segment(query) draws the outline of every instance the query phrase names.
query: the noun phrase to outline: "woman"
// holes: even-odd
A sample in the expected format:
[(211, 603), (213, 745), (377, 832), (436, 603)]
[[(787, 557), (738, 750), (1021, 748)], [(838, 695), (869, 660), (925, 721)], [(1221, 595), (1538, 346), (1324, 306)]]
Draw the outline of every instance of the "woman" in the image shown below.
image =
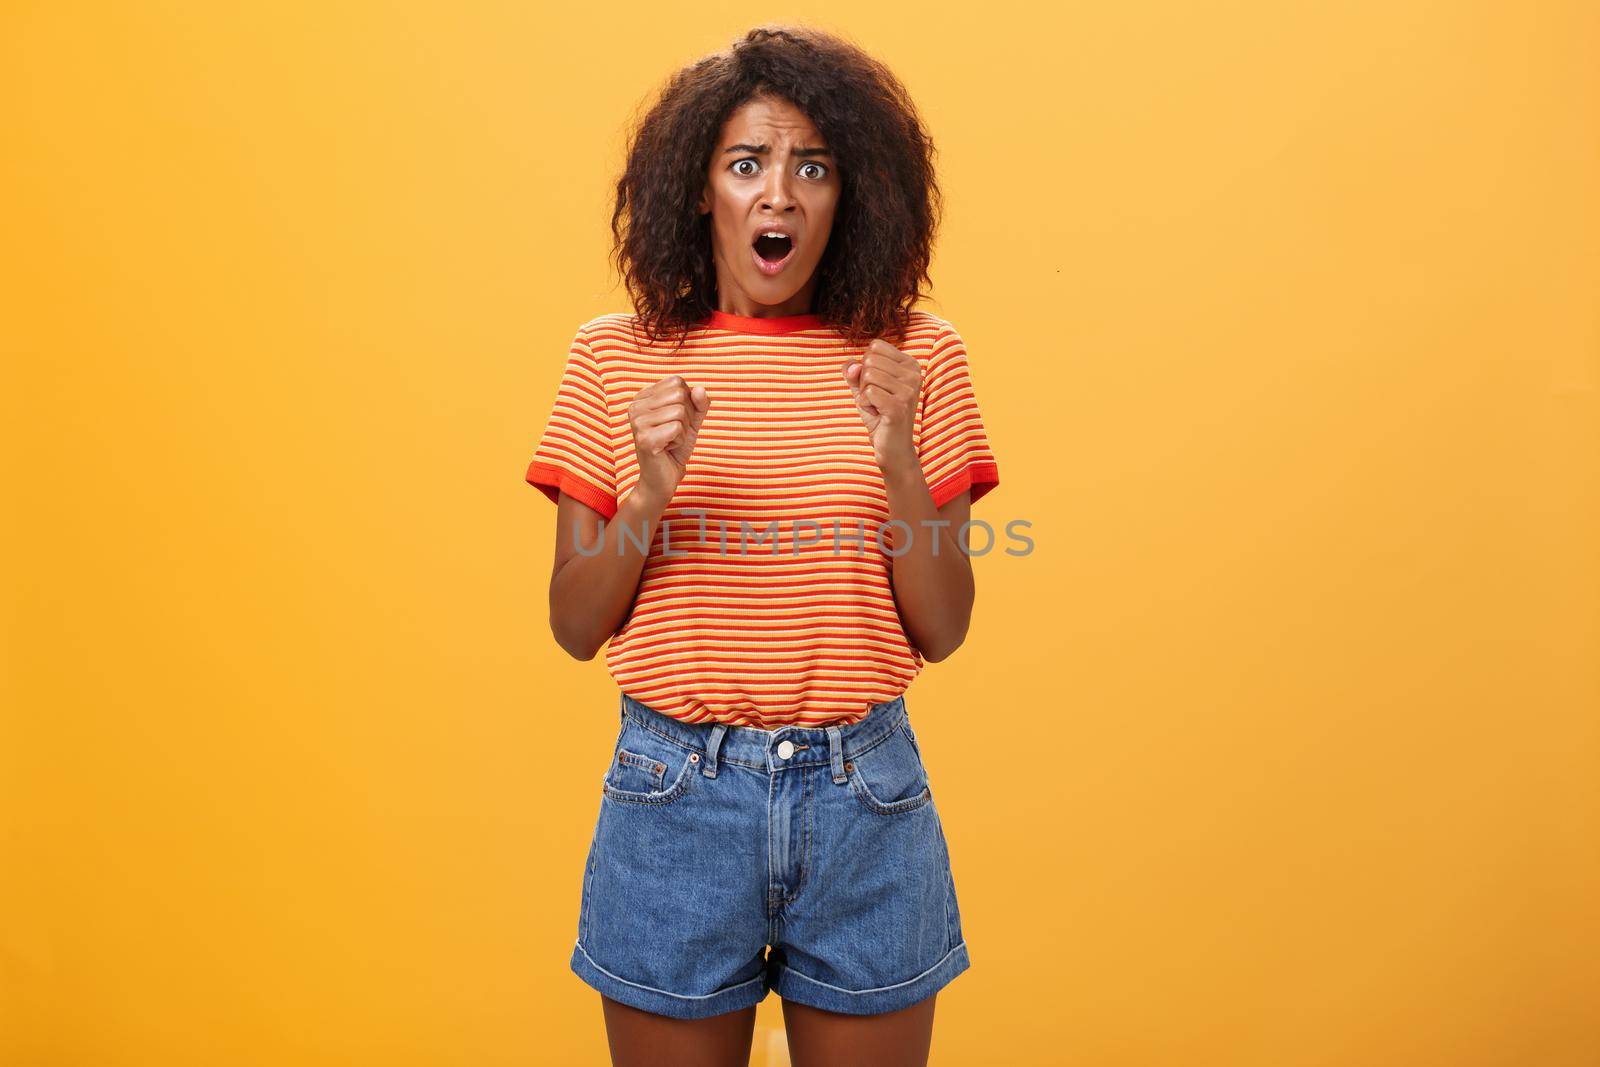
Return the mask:
[(971, 503), (999, 483), (959, 336), (946, 320), (917, 309), (940, 208), (930, 142), (904, 88), (886, 68), (848, 43), (811, 29), (763, 29), (675, 74), (632, 136), (612, 220), (615, 254), (636, 312), (603, 314), (580, 327), (526, 479), (559, 505), (550, 623), (559, 644), (584, 661), (609, 640), (606, 665), (621, 688), (618, 740), (601, 784), (600, 813), (583, 878), (572, 970), (600, 992), (614, 1062), (638, 1063), (670, 1047), (674, 1062), (747, 1064), (757, 1002), (778, 991), (794, 1064), (925, 1064), (937, 990), (969, 966), (945, 838), (903, 696), (924, 661), (946, 659), (965, 638), (974, 596), (972, 569), (959, 537)]

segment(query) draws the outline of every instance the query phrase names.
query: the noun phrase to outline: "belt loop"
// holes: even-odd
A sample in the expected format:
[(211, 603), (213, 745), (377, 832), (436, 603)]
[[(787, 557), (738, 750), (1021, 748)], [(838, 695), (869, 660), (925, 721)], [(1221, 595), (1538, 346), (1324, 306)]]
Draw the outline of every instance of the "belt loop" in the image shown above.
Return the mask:
[(833, 781), (837, 784), (842, 784), (847, 780), (844, 768), (842, 737), (841, 728), (836, 725), (827, 725), (825, 729), (829, 739), (831, 764)]
[(705, 765), (703, 771), (704, 777), (713, 778), (717, 777), (718, 755), (720, 744), (728, 728), (725, 723), (718, 722), (714, 724), (707, 739)]

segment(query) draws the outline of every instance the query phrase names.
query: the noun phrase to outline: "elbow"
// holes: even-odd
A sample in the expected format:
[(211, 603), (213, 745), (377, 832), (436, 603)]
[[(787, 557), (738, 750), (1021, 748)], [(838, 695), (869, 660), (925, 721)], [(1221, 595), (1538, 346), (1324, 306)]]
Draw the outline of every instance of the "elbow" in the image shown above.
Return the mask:
[(579, 645), (563, 643), (562, 647), (570, 656), (579, 661), (590, 661), (598, 654), (599, 646)]
[(968, 578), (964, 590), (957, 603), (947, 612), (942, 613), (933, 632), (919, 635), (919, 650), (923, 660), (930, 662), (940, 662), (949, 658), (963, 645), (969, 632), (974, 602), (974, 590), (970, 580), (970, 566), (967, 571)]
[(550, 621), (552, 634), (557, 644), (573, 658), (580, 661), (591, 661), (597, 654), (602, 643), (594, 641), (591, 635), (577, 632), (553, 614)]
[(558, 644), (574, 659), (580, 661), (592, 661), (598, 653), (600, 645), (588, 643), (582, 643), (570, 640), (565, 641), (558, 639)]
[(919, 653), (926, 662), (940, 662), (949, 658), (964, 644), (968, 628), (964, 625), (958, 630), (942, 636), (919, 648)]

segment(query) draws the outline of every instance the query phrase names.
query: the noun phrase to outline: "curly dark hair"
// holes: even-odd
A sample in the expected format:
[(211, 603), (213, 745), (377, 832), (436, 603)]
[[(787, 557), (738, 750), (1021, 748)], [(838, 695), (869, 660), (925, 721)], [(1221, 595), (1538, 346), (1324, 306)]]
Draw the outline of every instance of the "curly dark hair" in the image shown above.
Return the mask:
[(935, 147), (902, 82), (882, 63), (845, 39), (813, 28), (770, 26), (753, 29), (725, 50), (699, 60), (673, 74), (628, 139), (626, 168), (616, 184), (612, 257), (651, 341), (671, 335), (682, 337), (717, 306), (710, 217), (694, 210), (723, 124), (744, 103), (759, 96), (785, 99), (806, 115), (825, 138), (838, 165), (842, 189), (829, 239), (818, 266), (813, 312), (857, 344), (879, 336), (902, 342), (914, 304), (923, 297), (942, 198), (934, 170)]

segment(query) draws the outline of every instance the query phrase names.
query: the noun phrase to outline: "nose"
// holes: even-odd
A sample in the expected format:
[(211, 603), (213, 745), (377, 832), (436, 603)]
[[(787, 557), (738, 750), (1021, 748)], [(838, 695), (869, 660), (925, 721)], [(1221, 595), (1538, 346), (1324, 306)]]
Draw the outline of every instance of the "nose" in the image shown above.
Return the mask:
[(762, 205), (776, 211), (787, 210), (791, 208), (794, 202), (789, 184), (790, 177), (782, 167), (773, 167), (769, 172), (769, 177), (763, 189)]

